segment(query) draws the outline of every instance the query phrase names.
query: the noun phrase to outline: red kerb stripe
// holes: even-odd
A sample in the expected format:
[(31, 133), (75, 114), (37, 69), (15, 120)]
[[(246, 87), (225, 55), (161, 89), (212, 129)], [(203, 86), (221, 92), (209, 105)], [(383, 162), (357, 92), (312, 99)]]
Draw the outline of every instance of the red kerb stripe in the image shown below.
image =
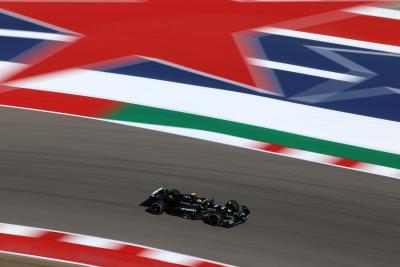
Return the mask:
[(285, 150), (289, 148), (286, 147), (278, 144), (264, 144), (259, 147), (259, 149), (266, 151), (277, 153), (281, 153)]
[(338, 159), (333, 162), (334, 166), (335, 165), (346, 167), (354, 167), (359, 164), (361, 163), (358, 161), (353, 160), (349, 159)]

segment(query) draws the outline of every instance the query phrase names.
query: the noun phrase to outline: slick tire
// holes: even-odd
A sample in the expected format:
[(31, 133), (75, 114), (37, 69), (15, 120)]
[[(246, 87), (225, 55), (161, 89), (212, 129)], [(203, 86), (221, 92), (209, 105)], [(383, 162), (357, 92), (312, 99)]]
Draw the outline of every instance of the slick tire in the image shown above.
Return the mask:
[(158, 201), (151, 204), (150, 208), (150, 212), (155, 215), (161, 215), (165, 210), (165, 206), (164, 202)]
[(219, 214), (213, 214), (208, 217), (208, 222), (210, 225), (217, 226), (221, 225), (222, 221), (222, 216)]

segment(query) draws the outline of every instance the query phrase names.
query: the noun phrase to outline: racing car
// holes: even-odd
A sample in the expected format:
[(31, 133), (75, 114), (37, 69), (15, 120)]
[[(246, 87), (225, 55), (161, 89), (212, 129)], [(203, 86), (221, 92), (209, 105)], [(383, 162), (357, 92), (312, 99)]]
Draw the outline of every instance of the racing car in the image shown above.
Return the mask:
[(164, 213), (194, 220), (202, 220), (206, 223), (215, 226), (231, 227), (245, 222), (248, 220), (250, 213), (249, 209), (243, 205), (239, 205), (237, 201), (233, 200), (229, 200), (225, 205), (220, 205), (215, 203), (214, 199), (203, 198), (199, 197), (194, 193), (190, 194), (181, 194), (179, 190), (175, 189), (169, 189), (161, 187), (150, 194), (147, 200), (146, 200), (140, 205), (147, 207), (147, 211), (155, 215), (160, 215)]

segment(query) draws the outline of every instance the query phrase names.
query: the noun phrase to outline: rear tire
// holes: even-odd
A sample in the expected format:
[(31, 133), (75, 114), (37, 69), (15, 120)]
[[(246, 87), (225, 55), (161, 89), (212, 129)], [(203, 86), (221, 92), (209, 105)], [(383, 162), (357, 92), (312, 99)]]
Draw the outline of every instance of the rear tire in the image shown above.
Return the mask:
[(210, 225), (217, 226), (221, 225), (222, 221), (222, 216), (219, 214), (213, 214), (208, 217), (208, 222)]
[(150, 207), (150, 212), (155, 215), (161, 215), (165, 210), (165, 206), (164, 202), (158, 201), (156, 202), (154, 202)]

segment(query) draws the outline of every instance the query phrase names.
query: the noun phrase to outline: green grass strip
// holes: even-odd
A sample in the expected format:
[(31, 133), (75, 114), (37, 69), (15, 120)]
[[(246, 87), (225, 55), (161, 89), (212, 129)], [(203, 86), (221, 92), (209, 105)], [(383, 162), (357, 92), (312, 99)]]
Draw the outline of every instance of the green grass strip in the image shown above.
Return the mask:
[(235, 136), (262, 142), (277, 144), (293, 148), (344, 158), (400, 169), (400, 155), (371, 149), (354, 146), (285, 132), (226, 120), (186, 113), (151, 107), (138, 105), (127, 105), (114, 114), (107, 116), (107, 119), (151, 124), (186, 128), (202, 130)]

